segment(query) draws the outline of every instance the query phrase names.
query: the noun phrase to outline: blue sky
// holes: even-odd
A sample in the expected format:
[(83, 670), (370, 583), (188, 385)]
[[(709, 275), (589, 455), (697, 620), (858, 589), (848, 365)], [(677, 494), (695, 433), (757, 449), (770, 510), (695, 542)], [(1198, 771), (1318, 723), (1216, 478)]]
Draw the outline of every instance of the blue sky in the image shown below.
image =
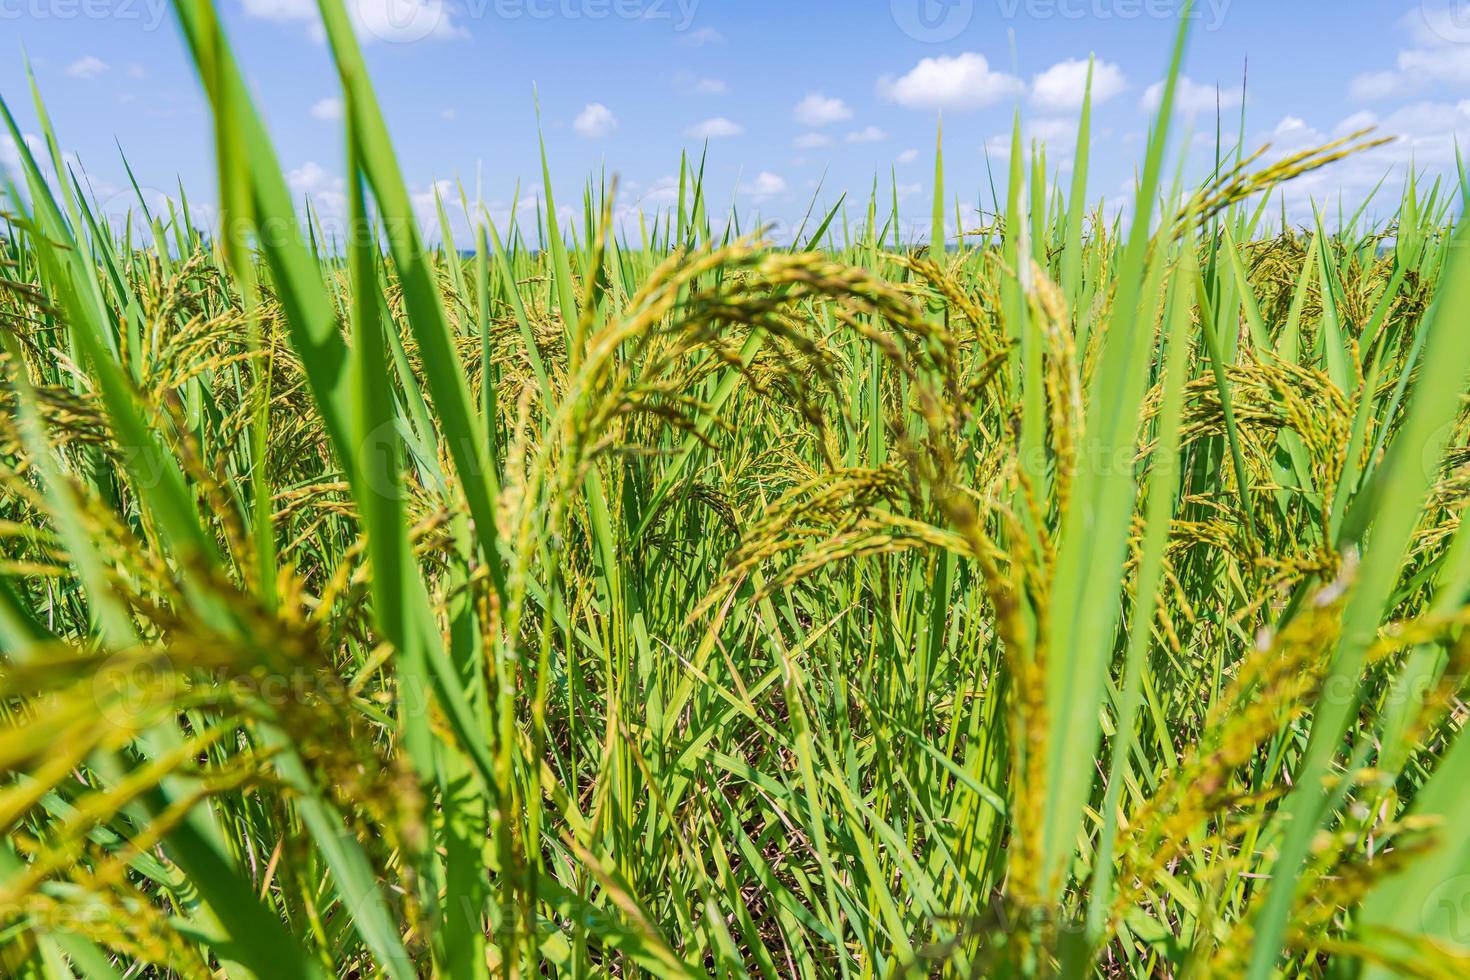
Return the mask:
[[(738, 189), (742, 209), (779, 223), (799, 220), (825, 171), (825, 201), (846, 189), (863, 198), (875, 177), (896, 172), (908, 218), (928, 213), (935, 121), (943, 114), (950, 195), (975, 203), (986, 186), (984, 148), (1002, 165), (1013, 111), (1021, 107), (1029, 133), (1050, 141), (1053, 164), (1068, 169), (1083, 59), (1100, 59), (1091, 192), (1120, 202), (1142, 149), (1152, 87), (1162, 74), (1179, 0), (349, 0), (406, 175), (426, 212), (436, 183), (459, 179), (503, 218), (518, 179), (528, 200), (538, 191), (535, 90), (560, 204), (575, 203), (583, 178), (603, 168), (621, 178), (623, 206), (666, 207), (681, 150), (709, 141), (711, 202), (724, 208)], [(1470, 3), (1446, 0), (1199, 0), (1183, 101), (1203, 157), (1213, 145), (1215, 84), (1225, 86), (1225, 104), (1238, 103), (1241, 74), (1249, 59), (1248, 142), (1286, 152), (1367, 124), (1401, 142), (1308, 179), (1294, 198), (1358, 199), (1390, 168), (1412, 161), (1430, 171), (1452, 167), (1456, 133), (1470, 133)], [(0, 0), (0, 89), (29, 133), (36, 131), (19, 50), (28, 52), (63, 146), (80, 161), (103, 199), (123, 188), (118, 141), (143, 184), (171, 192), (177, 179), (206, 206), (214, 197), (207, 114), (180, 35), (164, 0)], [(342, 156), (336, 84), (312, 0), (219, 0), (230, 35), (296, 190), (314, 196), (328, 215), (340, 207)], [(1239, 125), (1231, 107), (1226, 130)]]

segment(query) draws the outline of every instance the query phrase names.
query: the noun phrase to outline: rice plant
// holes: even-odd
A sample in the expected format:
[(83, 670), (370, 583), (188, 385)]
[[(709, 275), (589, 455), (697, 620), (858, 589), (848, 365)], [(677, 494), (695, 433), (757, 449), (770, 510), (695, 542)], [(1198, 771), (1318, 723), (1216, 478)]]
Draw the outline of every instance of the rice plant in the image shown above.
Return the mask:
[[(1379, 141), (1366, 133), (1273, 163), (1239, 145), (1205, 181), (1186, 181), (1171, 155), (1183, 28), (1127, 218), (1086, 197), (1089, 124), (1085, 108), (1069, 187), (1016, 135), (995, 216), (956, 225), (939, 152), (928, 243), (904, 239), (896, 195), (873, 194), (860, 221), (818, 209), (787, 247), (710, 212), (698, 164), (681, 168), (679, 206), (630, 232), (613, 224), (615, 188), (587, 186), (579, 221), (558, 223), (548, 163), (540, 223), (498, 227), (472, 202), (443, 200), (433, 247), (421, 232), (341, 0), (320, 0), (343, 100), (350, 219), (339, 237), (299, 213), (210, 0), (179, 0), (175, 11), (212, 109), (221, 215), (209, 234), (182, 200), (110, 222), (63, 159), (37, 94), (46, 145), (33, 153), (3, 107), (22, 162), (0, 233), (0, 767), (0, 974), (17, 977), (962, 976), (1464, 976), (1470, 969), (1470, 750), (1461, 695), (1470, 658), (1470, 537), (1459, 532), (1470, 483), (1470, 229), (1457, 222), (1470, 182), (1407, 179), (1389, 217), (1294, 226), (1274, 214), (1284, 183)], [(448, 215), (458, 208), (476, 237), (456, 244)]]

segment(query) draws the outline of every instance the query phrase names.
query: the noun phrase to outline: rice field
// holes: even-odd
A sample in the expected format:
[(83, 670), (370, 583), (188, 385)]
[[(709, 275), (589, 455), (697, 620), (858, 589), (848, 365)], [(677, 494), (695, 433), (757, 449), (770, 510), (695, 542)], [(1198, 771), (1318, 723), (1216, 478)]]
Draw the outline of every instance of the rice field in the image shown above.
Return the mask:
[[(441, 199), (437, 234), (420, 230), (350, 22), (339, 0), (320, 4), (344, 99), (350, 224), (337, 236), (298, 209), (210, 0), (180, 0), (175, 10), (213, 113), (220, 220), (207, 232), (183, 199), (109, 218), (64, 162), (38, 94), (45, 144), (31, 149), (4, 107), (21, 162), (0, 222), (0, 825), (0, 976), (21, 978), (648, 977), (1464, 977), (1470, 970), (1470, 739), (1461, 736), (1470, 652), (1470, 535), (1460, 533), (1470, 482), (1470, 228), (1457, 225), (1470, 177), (1408, 179), (1360, 211), (1287, 222), (1284, 186), (1392, 134), (1362, 134), (1280, 161), (1226, 141), (1214, 174), (1184, 179), (1171, 104), (1187, 39), (1183, 28), (1129, 209), (1087, 199), (1088, 110), (1067, 179), (1017, 134), (990, 213), (955, 206), (937, 145), (931, 232), (903, 237), (896, 191), (815, 208), (787, 245), (708, 207), (699, 157), (684, 160), (677, 207), (615, 227), (616, 188), (588, 182), (576, 221), (558, 222), (549, 162), (541, 220), (498, 227), (468, 200)], [(451, 213), (476, 231), (455, 242)]]

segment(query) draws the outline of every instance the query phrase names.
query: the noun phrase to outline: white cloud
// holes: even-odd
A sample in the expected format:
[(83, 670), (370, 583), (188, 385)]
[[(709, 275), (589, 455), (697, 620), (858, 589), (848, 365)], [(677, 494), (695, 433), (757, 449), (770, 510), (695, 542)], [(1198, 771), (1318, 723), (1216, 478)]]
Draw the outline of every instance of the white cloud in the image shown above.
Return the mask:
[(695, 79), (690, 89), (696, 95), (719, 95), (726, 94), (729, 89), (728, 83), (720, 79), (706, 78)]
[(1358, 101), (1375, 101), (1396, 98), (1406, 94), (1413, 87), (1411, 81), (1393, 71), (1377, 71), (1356, 75), (1350, 83), (1349, 89), (1351, 97)]
[[(1074, 150), (1079, 120), (1069, 117), (1056, 118), (1041, 118), (1024, 121), (1022, 131), (1023, 149), (1029, 152), (1030, 145), (1034, 142), (1045, 146), (1048, 158), (1063, 163), (1069, 163)], [(1008, 158), (1012, 148), (1013, 134), (1010, 130), (992, 137), (985, 142), (985, 149), (990, 156)]]
[(339, 191), (345, 186), (342, 178), (333, 175), (315, 161), (308, 161), (300, 167), (289, 170), (286, 176), (288, 187), (299, 194), (314, 194), (326, 191)]
[(741, 135), (744, 131), (744, 127), (724, 117), (714, 117), (695, 124), (687, 128), (685, 132), (689, 138), (701, 140), (733, 137)]
[[(514, 213), (507, 201), (491, 201), (486, 206), (492, 219), (499, 227), (508, 225), (513, 215), (522, 222), (535, 221), (538, 210), (544, 215), (547, 210), (543, 186), (537, 183), (523, 189), (518, 199)], [(415, 206), (433, 228), (437, 229), (437, 215), (433, 197), (437, 191), (441, 197), (448, 198), (458, 193), (452, 181), (438, 180), (429, 185), (427, 189), (410, 195)], [(557, 218), (564, 224), (570, 221), (574, 214), (570, 206), (563, 204), (556, 209)], [(454, 213), (459, 209), (450, 209), (449, 214), (452, 225), (461, 219)], [(457, 235), (459, 229), (452, 227)]]
[(1043, 118), (1033, 120), (1024, 126), (1024, 133), (1029, 138), (1056, 148), (1064, 148), (1070, 151), (1075, 143), (1079, 121), (1069, 117), (1062, 118)]
[(1376, 113), (1365, 110), (1354, 113), (1343, 119), (1334, 129), (1334, 134), (1338, 136), (1347, 135), (1367, 129), (1374, 128), (1379, 125), (1379, 119)]
[(1371, 70), (1355, 77), (1350, 84), (1350, 93), (1355, 100), (1372, 101), (1405, 97), (1418, 92), (1440, 90), (1446, 85), (1470, 87), (1470, 19), (1466, 18), (1461, 0), (1419, 0), (1403, 17), (1399, 27), (1409, 35), (1412, 46), (1398, 50), (1392, 69)]
[[(91, 195), (105, 204), (122, 191), (121, 187), (88, 174), (75, 153), (63, 147), (60, 152), (60, 166), (64, 174), (74, 174), (90, 188)], [(22, 133), (21, 140), (45, 182), (52, 187), (57, 186), (57, 172), (50, 145), (39, 135), (32, 133)], [(22, 178), (22, 147), (7, 133), (0, 133), (0, 175), (9, 170), (12, 179)], [(0, 210), (4, 210), (9, 202), (5, 190), (0, 187)], [(129, 186), (126, 194), (134, 196), (133, 188)]]
[[(1086, 89), (1089, 61), (1080, 59), (1070, 59), (1061, 62), (1034, 77), (1031, 86), (1031, 99), (1037, 106), (1049, 111), (1063, 111), (1081, 109)], [(1127, 85), (1126, 77), (1117, 65), (1103, 61), (1095, 61), (1092, 66), (1092, 100), (1094, 105), (1102, 105), (1124, 91)]]
[[(437, 234), (439, 227), (438, 218), (439, 202), (451, 200), (458, 191), (454, 182), (446, 179), (432, 181), (423, 191), (409, 191), (410, 202), (421, 229), (430, 229), (430, 235)], [(458, 216), (452, 213), (453, 209), (445, 209), (452, 223)], [(451, 226), (452, 233), (456, 230)]]
[[(1221, 110), (1238, 107), (1241, 103), (1241, 93), (1239, 89), (1229, 89), (1195, 82), (1188, 77), (1180, 75), (1175, 96), (1175, 111), (1186, 116), (1215, 112), (1217, 104)], [(1161, 105), (1164, 82), (1159, 82), (1149, 87), (1141, 101), (1141, 106), (1149, 111), (1156, 111)]]
[(344, 180), (313, 161), (308, 161), (299, 167), (289, 170), (286, 175), (287, 184), (298, 201), (302, 198), (307, 198), (327, 229), (345, 228), (347, 211), (346, 185)]
[(1350, 82), (1350, 95), (1359, 101), (1372, 101), (1402, 97), (1437, 86), (1470, 87), (1470, 48), (1461, 45), (1404, 50), (1399, 52), (1396, 59), (1397, 69), (1368, 72), (1357, 76)]
[(1456, 158), (1456, 140), (1464, 144), (1463, 134), (1470, 132), (1470, 99), (1456, 103), (1418, 102), (1402, 107), (1384, 117), (1378, 124), (1379, 135), (1397, 138), (1393, 144), (1383, 149), (1383, 155), (1403, 164), (1413, 162), (1422, 166), (1453, 166)]
[(95, 79), (108, 70), (109, 66), (106, 62), (92, 55), (86, 55), (70, 63), (65, 70), (70, 77), (86, 80)]
[(760, 201), (785, 193), (787, 189), (787, 182), (780, 176), (768, 171), (761, 171), (747, 192), (752, 199)]
[(315, 4), (310, 0), (243, 0), (242, 5), (247, 16), (272, 21), (312, 20), (316, 13)]
[[(18, 147), (13, 138), (8, 134), (0, 134), (0, 165), (9, 170), (18, 171), (21, 164), (21, 159)], [(44, 143), (38, 135), (30, 133), (23, 133), (22, 137), (34, 156), (40, 157), (44, 156)]]
[(314, 103), (310, 111), (313, 118), (320, 120), (328, 121), (341, 119), (343, 115), (343, 104), (341, 99), (337, 97), (326, 97)]
[(1400, 52), (1397, 59), (1399, 70), (1403, 75), (1429, 82), (1443, 82), (1461, 86), (1470, 85), (1470, 49), (1458, 44), (1426, 49), (1414, 49)]
[(1311, 131), (1304, 120), (1299, 117), (1289, 115), (1280, 120), (1273, 133), (1276, 138), (1293, 137)]
[(861, 130), (849, 132), (846, 137), (846, 142), (851, 144), (872, 143), (881, 142), (887, 139), (887, 134), (881, 129), (876, 126), (870, 125)]
[(134, 63), (128, 65), (126, 70), (129, 77), (135, 79), (141, 79), (147, 77), (147, 71), (142, 65)]
[(573, 124), (574, 131), (580, 136), (586, 139), (600, 139), (608, 137), (617, 129), (619, 124), (616, 117), (608, 107), (601, 103), (589, 103), (576, 118)]
[[(1284, 184), (1278, 192), (1292, 223), (1311, 225), (1313, 202), (1335, 208), (1339, 198), (1355, 207), (1386, 178), (1388, 188), (1407, 178), (1411, 170), (1419, 174), (1453, 174), (1456, 163), (1456, 138), (1470, 132), (1470, 99), (1457, 102), (1417, 101), (1383, 114), (1365, 110), (1354, 111), (1333, 125), (1316, 126), (1310, 117), (1286, 115), (1272, 126), (1249, 135), (1246, 149), (1270, 144), (1262, 163), (1274, 162), (1364, 129), (1376, 127), (1376, 135), (1391, 138), (1392, 142), (1368, 151), (1358, 152)], [(1377, 206), (1390, 206), (1395, 199), (1391, 191), (1386, 198), (1381, 194)], [(1206, 147), (1214, 141), (1210, 132)]]
[(797, 137), (793, 145), (803, 149), (815, 149), (829, 146), (833, 143), (831, 137), (825, 134), (816, 132), (808, 132)]
[(679, 41), (681, 45), (695, 48), (723, 42), (724, 36), (718, 31), (710, 27), (705, 27), (683, 34)]
[(696, 96), (717, 96), (727, 94), (730, 87), (726, 81), (716, 77), (696, 75), (688, 72), (680, 72), (672, 77), (672, 86), (682, 94)]
[[(467, 32), (457, 23), (449, 0), (346, 0), (347, 12), (358, 36), (364, 42), (380, 41), (399, 44), (427, 40), (442, 40), (467, 36)], [(275, 22), (297, 22), (305, 24), (310, 35), (319, 39), (324, 35), (315, 0), (243, 0), (243, 9), (247, 16)]]
[(914, 163), (919, 158), (919, 150), (911, 148), (900, 153), (896, 159), (898, 163), (906, 165)]
[(809, 94), (798, 103), (794, 111), (794, 118), (803, 125), (817, 127), (850, 120), (853, 116), (853, 110), (840, 98), (829, 97), (820, 92), (814, 92)]
[(654, 181), (637, 199), (639, 206), (651, 209), (658, 209), (672, 206), (677, 202), (679, 187), (679, 180), (672, 175), (662, 177)]
[(1023, 93), (1026, 87), (1020, 78), (991, 70), (986, 58), (978, 53), (968, 52), (955, 56), (941, 56), (923, 59), (908, 73), (896, 79), (891, 76), (880, 77), (877, 87), (879, 95), (888, 101), (914, 109), (937, 109), (974, 110)]
[(1410, 36), (1411, 46), (1398, 51), (1392, 71), (1373, 71), (1352, 79), (1351, 91), (1354, 98), (1391, 98), (1453, 85), (1470, 86), (1470, 23), (1461, 0), (1419, 0), (1404, 16), (1399, 27)]

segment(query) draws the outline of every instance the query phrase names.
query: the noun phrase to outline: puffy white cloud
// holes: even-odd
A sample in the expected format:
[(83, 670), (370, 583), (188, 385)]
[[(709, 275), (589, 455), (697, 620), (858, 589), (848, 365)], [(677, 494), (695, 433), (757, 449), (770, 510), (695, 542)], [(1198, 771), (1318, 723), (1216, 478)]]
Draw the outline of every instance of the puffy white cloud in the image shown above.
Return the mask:
[(658, 209), (672, 206), (677, 203), (679, 188), (679, 181), (676, 177), (669, 175), (657, 179), (638, 195), (637, 202), (640, 207), (651, 209)]
[(840, 98), (829, 97), (820, 92), (809, 93), (794, 109), (794, 118), (803, 125), (817, 127), (850, 120), (853, 116), (853, 110)]
[[(1373, 153), (1402, 164), (1414, 163), (1421, 166), (1453, 166), (1456, 158), (1456, 140), (1465, 145), (1464, 134), (1470, 133), (1470, 99), (1455, 103), (1441, 102), (1417, 102), (1399, 108), (1378, 121), (1378, 135), (1396, 138), (1394, 143)], [(1343, 122), (1361, 122), (1363, 118), (1356, 115)]]
[[(45, 177), (53, 181), (55, 176), (50, 149), (42, 137), (33, 133), (22, 133), (22, 140)], [(8, 134), (0, 134), (0, 166), (17, 172), (21, 165), (21, 156), (19, 148), (13, 138)], [(85, 174), (78, 158), (73, 151), (62, 149), (62, 166), (76, 172), (88, 180), (93, 180)]]
[[(1070, 59), (1060, 62), (1034, 77), (1031, 86), (1031, 99), (1037, 106), (1050, 111), (1063, 111), (1080, 109), (1086, 91), (1089, 63), (1086, 59)], [(1118, 65), (1103, 61), (1095, 61), (1092, 65), (1092, 100), (1094, 105), (1102, 105), (1125, 90), (1128, 82)]]
[(713, 117), (692, 125), (686, 129), (685, 133), (689, 138), (701, 140), (733, 137), (740, 135), (744, 132), (744, 127), (737, 123), (725, 117)]
[(1275, 128), (1273, 135), (1277, 138), (1292, 138), (1305, 133), (1313, 131), (1304, 120), (1299, 117), (1288, 115), (1281, 120)]
[(343, 104), (341, 99), (337, 97), (327, 97), (315, 102), (311, 108), (311, 117), (321, 120), (328, 121), (341, 119), (343, 115)]
[(574, 131), (580, 136), (586, 139), (602, 139), (612, 134), (619, 126), (617, 118), (607, 106), (601, 103), (588, 103), (573, 122)]
[[(346, 0), (347, 12), (359, 38), (365, 42), (410, 43), (425, 40), (441, 40), (466, 36), (466, 31), (457, 23), (449, 0)], [(323, 31), (315, 0), (243, 0), (242, 6), (247, 16), (277, 22), (299, 22), (305, 24), (313, 37), (322, 38)]]
[(1400, 74), (1428, 82), (1442, 82), (1460, 86), (1470, 85), (1470, 49), (1461, 43), (1432, 48), (1407, 50), (1399, 53), (1397, 61)]
[(908, 73), (900, 77), (885, 76), (879, 79), (877, 87), (879, 95), (888, 101), (914, 109), (975, 110), (1024, 93), (1025, 83), (1015, 76), (992, 70), (986, 58), (978, 53), (967, 52), (953, 56), (941, 56), (923, 59)]
[(872, 143), (881, 142), (887, 139), (887, 134), (877, 126), (870, 125), (862, 129), (847, 133), (846, 142), (853, 144)]
[[(1024, 119), (1022, 129), (1023, 153), (1029, 153), (1032, 142), (1045, 145), (1048, 159), (1064, 164), (1069, 163), (1074, 151), (1079, 120), (1071, 117), (1049, 118)], [(992, 157), (1008, 158), (1012, 148), (1013, 131), (1007, 130), (991, 137), (984, 143), (984, 150)]]
[(109, 65), (104, 61), (92, 55), (86, 55), (68, 64), (65, 71), (70, 77), (86, 80), (91, 80), (98, 77), (109, 69)]
[(1394, 71), (1376, 71), (1356, 75), (1350, 83), (1349, 90), (1352, 98), (1358, 101), (1375, 101), (1396, 98), (1408, 93), (1412, 86), (1410, 81)]
[[(1241, 91), (1237, 88), (1227, 88), (1195, 82), (1187, 76), (1181, 75), (1178, 80), (1175, 98), (1175, 112), (1187, 116), (1214, 112), (1218, 106), (1221, 110), (1238, 107), (1241, 103)], [(1149, 87), (1142, 98), (1141, 106), (1149, 111), (1156, 111), (1161, 105), (1164, 85), (1162, 81)]]
[(301, 166), (288, 171), (286, 177), (288, 187), (299, 194), (314, 194), (326, 191), (341, 191), (345, 185), (342, 178), (332, 174), (315, 161), (308, 161)]
[[(13, 137), (8, 134), (0, 134), (0, 165), (9, 170), (16, 171), (20, 168), (21, 160), (19, 149)], [(44, 152), (43, 143), (39, 136), (26, 132), (22, 137), (34, 156), (41, 157)]]
[(1402, 50), (1396, 57), (1397, 70), (1372, 71), (1358, 75), (1350, 82), (1350, 94), (1359, 101), (1373, 101), (1403, 97), (1429, 88), (1447, 86), (1470, 87), (1470, 47), (1457, 45), (1429, 48)]
[[(1284, 184), (1277, 192), (1285, 203), (1289, 220), (1299, 225), (1312, 223), (1312, 201), (1334, 207), (1340, 198), (1354, 208), (1387, 177), (1388, 188), (1405, 179), (1411, 168), (1420, 173), (1454, 172), (1456, 135), (1470, 132), (1470, 100), (1458, 102), (1415, 102), (1381, 116), (1371, 111), (1356, 111), (1332, 126), (1319, 128), (1307, 119), (1289, 115), (1279, 120), (1274, 127), (1250, 135), (1247, 150), (1269, 143), (1263, 163), (1273, 162), (1374, 126), (1378, 135), (1393, 138), (1389, 144), (1354, 154)], [(1387, 204), (1394, 199), (1391, 193), (1379, 202)]]
[(331, 231), (345, 229), (347, 222), (347, 201), (345, 180), (314, 161), (307, 161), (299, 167), (287, 171), (286, 178), (287, 184), (298, 201), (303, 198), (307, 199), (327, 230)]
[(750, 197), (758, 202), (786, 193), (788, 185), (783, 177), (768, 171), (761, 171), (747, 191)]
[(1078, 121), (1068, 117), (1061, 118), (1044, 118), (1033, 120), (1023, 128), (1027, 137), (1046, 144), (1065, 144), (1069, 150), (1075, 142), (1077, 135)]
[[(452, 200), (457, 191), (455, 183), (447, 179), (439, 179), (431, 182), (425, 189), (417, 191), (410, 189), (409, 198), (417, 221), (421, 229), (430, 231), (426, 238), (437, 236), (439, 228), (438, 215), (440, 201)], [(446, 209), (446, 215), (451, 221), (451, 233), (455, 231), (453, 224), (459, 216), (452, 213), (452, 209)]]
[(1465, 18), (1462, 0), (1420, 0), (1402, 19), (1400, 26), (1410, 38), (1411, 46), (1397, 51), (1393, 68), (1373, 69), (1357, 76), (1350, 83), (1350, 94), (1357, 100), (1370, 101), (1400, 98), (1424, 91), (1442, 91), (1445, 86), (1470, 87), (1470, 19)]
[(914, 163), (919, 158), (919, 150), (911, 148), (900, 153), (896, 158), (897, 163), (906, 165)]
[(1376, 113), (1365, 110), (1354, 113), (1346, 117), (1338, 123), (1334, 130), (1334, 135), (1343, 136), (1379, 126), (1379, 118)]

